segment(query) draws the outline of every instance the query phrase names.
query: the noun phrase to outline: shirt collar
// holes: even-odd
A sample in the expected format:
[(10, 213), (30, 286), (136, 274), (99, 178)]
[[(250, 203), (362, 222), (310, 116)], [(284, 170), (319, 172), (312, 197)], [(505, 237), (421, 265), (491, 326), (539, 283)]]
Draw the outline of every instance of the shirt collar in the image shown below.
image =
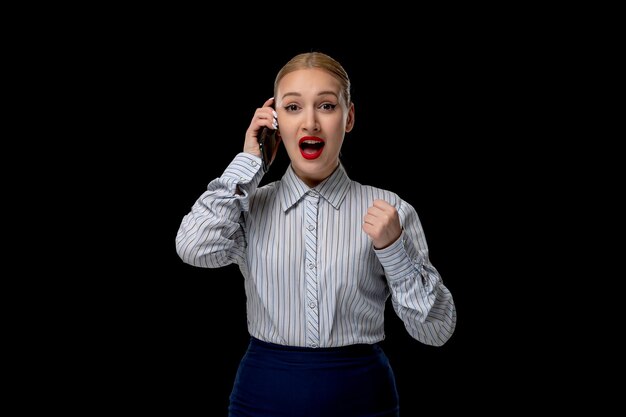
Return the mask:
[(330, 176), (315, 187), (311, 189), (296, 175), (291, 165), (287, 169), (278, 187), (278, 193), (283, 211), (286, 211), (298, 202), (305, 194), (311, 190), (315, 190), (337, 210), (345, 198), (351, 182), (341, 162), (338, 167)]

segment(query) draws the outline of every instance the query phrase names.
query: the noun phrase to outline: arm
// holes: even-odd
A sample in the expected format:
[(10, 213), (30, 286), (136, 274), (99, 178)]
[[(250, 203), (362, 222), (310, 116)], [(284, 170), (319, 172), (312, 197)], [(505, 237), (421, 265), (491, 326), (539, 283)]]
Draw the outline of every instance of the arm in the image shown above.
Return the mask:
[[(435, 346), (441, 346), (450, 338), (454, 331), (456, 323), (456, 310), (451, 293), (444, 285), (439, 273), (430, 262), (428, 255), (428, 249), (421, 223), (414, 208), (405, 202), (400, 200), (396, 218), (401, 223), (400, 236), (393, 243), (381, 249), (374, 249), (384, 268), (391, 292), (393, 308), (402, 321), (411, 336), (424, 344)], [(393, 210), (389, 217), (393, 222)]]
[(176, 249), (178, 254), (184, 262), (198, 267), (215, 268), (234, 263), (240, 263), (244, 260), (246, 246), (243, 213), (248, 210), (249, 198), (251, 191), (255, 190), (263, 175), (261, 168), (261, 161), (258, 156), (243, 152), (238, 154), (225, 171), (222, 176), (210, 182), (206, 190), (194, 204), (190, 212), (184, 216), (176, 236)]
[(257, 109), (246, 132), (243, 149), (230, 164), (221, 177), (210, 182), (207, 189), (195, 203), (190, 212), (183, 218), (176, 237), (176, 250), (181, 259), (186, 263), (199, 267), (216, 268), (236, 262), (241, 265), (245, 260), (246, 239), (243, 213), (248, 211), (250, 195), (257, 187), (264, 173), (261, 167), (261, 154), (257, 136), (263, 127), (277, 128), (276, 113), (271, 106), (274, 98), (269, 98), (262, 107)]

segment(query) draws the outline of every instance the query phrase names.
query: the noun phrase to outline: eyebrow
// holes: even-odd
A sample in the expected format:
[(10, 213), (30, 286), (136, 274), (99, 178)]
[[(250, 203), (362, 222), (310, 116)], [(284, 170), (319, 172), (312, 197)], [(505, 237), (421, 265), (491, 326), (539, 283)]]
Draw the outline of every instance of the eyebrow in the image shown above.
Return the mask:
[[(332, 95), (338, 98), (338, 95), (333, 91), (322, 91), (318, 93), (318, 96), (328, 95)], [(283, 99), (288, 96), (294, 96), (299, 97), (303, 96), (299, 93), (295, 92), (288, 92), (283, 95), (282, 98)]]

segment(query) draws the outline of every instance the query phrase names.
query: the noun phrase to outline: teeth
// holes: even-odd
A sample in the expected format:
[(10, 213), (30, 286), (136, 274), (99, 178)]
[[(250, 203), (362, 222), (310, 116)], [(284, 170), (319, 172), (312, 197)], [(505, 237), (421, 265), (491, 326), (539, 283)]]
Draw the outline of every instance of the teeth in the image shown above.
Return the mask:
[(306, 141), (303, 141), (303, 143), (312, 144), (321, 143), (321, 141), (308, 140), (304, 140)]

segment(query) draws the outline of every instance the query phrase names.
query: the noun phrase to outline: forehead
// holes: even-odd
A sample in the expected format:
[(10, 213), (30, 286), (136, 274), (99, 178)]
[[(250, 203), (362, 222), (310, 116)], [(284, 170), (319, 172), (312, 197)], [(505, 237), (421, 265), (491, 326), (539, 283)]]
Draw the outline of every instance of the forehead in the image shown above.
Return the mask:
[(316, 68), (308, 68), (294, 71), (284, 76), (280, 81), (277, 87), (278, 96), (281, 97), (285, 94), (293, 93), (304, 94), (316, 94), (323, 91), (330, 91), (335, 92), (339, 97), (341, 89), (340, 82), (332, 75), (327, 71)]

